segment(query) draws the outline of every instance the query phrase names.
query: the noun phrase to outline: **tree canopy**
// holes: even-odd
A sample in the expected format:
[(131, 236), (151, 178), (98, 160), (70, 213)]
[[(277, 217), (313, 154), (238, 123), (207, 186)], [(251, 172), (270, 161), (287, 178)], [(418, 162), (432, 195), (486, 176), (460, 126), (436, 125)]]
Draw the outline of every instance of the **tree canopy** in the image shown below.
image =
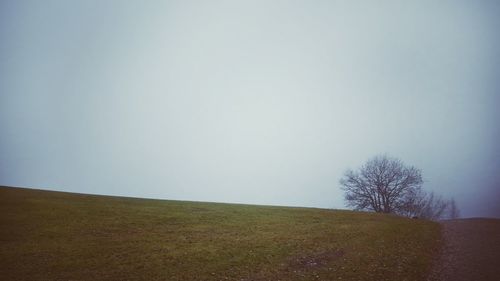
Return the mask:
[(345, 199), (348, 206), (352, 207), (356, 210), (365, 210), (386, 213), (393, 213), (410, 217), (420, 217), (430, 219), (438, 219), (446, 215), (454, 218), (458, 216), (458, 209), (454, 200), (447, 201), (438, 196), (433, 193), (427, 193), (421, 187), (423, 183), (421, 170), (411, 165), (407, 165), (397, 158), (393, 158), (386, 155), (379, 155), (369, 160), (357, 170), (347, 170), (340, 180), (341, 187), (345, 193)]

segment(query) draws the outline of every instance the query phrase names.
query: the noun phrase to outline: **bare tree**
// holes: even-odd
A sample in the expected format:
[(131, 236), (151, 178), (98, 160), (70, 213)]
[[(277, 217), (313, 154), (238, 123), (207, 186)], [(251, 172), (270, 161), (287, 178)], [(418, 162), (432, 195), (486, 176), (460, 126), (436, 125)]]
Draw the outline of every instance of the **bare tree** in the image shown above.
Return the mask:
[(401, 214), (411, 217), (416, 217), (433, 220), (437, 220), (446, 218), (450, 218), (454, 219), (459, 217), (459, 210), (456, 204), (454, 199), (446, 200), (432, 192), (427, 193), (421, 189), (419, 191), (411, 195), (407, 201), (407, 204), (404, 211)]
[(427, 219), (434, 220), (438, 220), (444, 217), (448, 208), (448, 201), (446, 201), (440, 196), (434, 194), (434, 192), (426, 193), (424, 191), (424, 197), (422, 201), (423, 204), (417, 208), (417, 216)]
[(452, 198), (449, 203), (449, 218), (451, 219), (455, 219), (460, 217), (460, 212), (458, 208), (454, 199), (455, 198)]
[(422, 209), (423, 210), (427, 204), (428, 196), (427, 194), (421, 187), (413, 189), (410, 193), (409, 191), (406, 196), (404, 201), (405, 203), (400, 210), (399, 214), (404, 216), (411, 217), (415, 218), (422, 217), (423, 213)]
[(357, 210), (369, 210), (377, 212), (402, 214), (407, 216), (411, 205), (408, 200), (415, 199), (415, 194), (419, 194), (423, 182), (420, 170), (412, 166), (405, 165), (401, 160), (383, 155), (372, 158), (357, 171), (348, 170), (340, 180), (341, 187), (344, 191), (347, 204)]
[(374, 157), (356, 171), (348, 170), (340, 180), (341, 187), (345, 192), (345, 198), (348, 206), (352, 207), (357, 210), (367, 210), (386, 213), (392, 213), (409, 217), (415, 217), (433, 220), (437, 220), (445, 218), (459, 218), (459, 210), (454, 199), (446, 200), (432, 192), (426, 192), (421, 187), (423, 182), (420, 170), (412, 166), (405, 165), (401, 160), (383, 155)]

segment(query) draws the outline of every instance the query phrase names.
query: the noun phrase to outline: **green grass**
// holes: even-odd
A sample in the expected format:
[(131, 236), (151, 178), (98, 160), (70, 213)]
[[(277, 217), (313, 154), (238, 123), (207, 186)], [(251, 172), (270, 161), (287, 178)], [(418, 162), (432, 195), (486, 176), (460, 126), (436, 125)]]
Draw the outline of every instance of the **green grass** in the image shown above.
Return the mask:
[(4, 187), (0, 187), (0, 275), (2, 280), (399, 280), (423, 280), (439, 241), (439, 225), (428, 221), (407, 219), (389, 215), (322, 209), (260, 206), (142, 199), (87, 195)]

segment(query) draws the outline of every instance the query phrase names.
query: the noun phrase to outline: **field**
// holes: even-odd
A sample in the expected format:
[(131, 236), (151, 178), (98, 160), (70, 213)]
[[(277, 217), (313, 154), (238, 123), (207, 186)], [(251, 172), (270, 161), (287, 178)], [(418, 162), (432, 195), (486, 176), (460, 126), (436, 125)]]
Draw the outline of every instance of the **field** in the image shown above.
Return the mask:
[(368, 213), (321, 209), (261, 206), (175, 201), (87, 195), (5, 187), (0, 187), (0, 275), (2, 280), (381, 280), (423, 280), (430, 267), (432, 257), (439, 246), (440, 225), (428, 221), (407, 219), (394, 216)]

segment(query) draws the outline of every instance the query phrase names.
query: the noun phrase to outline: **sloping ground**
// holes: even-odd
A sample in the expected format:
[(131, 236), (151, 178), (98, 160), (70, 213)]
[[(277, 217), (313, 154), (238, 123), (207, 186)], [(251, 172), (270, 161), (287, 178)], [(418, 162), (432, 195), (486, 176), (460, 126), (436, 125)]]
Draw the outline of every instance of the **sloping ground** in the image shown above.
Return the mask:
[(500, 280), (500, 219), (460, 219), (458, 220), (450, 220), (442, 222), (443, 228), (443, 248), (429, 278), (430, 281), (468, 281), (472, 280), (483, 281), (495, 281)]
[(424, 280), (430, 266), (431, 258), (439, 242), (439, 224), (430, 222), (369, 213), (315, 209), (188, 202), (97, 196), (4, 187), (0, 187), (0, 275), (2, 280), (399, 280)]

